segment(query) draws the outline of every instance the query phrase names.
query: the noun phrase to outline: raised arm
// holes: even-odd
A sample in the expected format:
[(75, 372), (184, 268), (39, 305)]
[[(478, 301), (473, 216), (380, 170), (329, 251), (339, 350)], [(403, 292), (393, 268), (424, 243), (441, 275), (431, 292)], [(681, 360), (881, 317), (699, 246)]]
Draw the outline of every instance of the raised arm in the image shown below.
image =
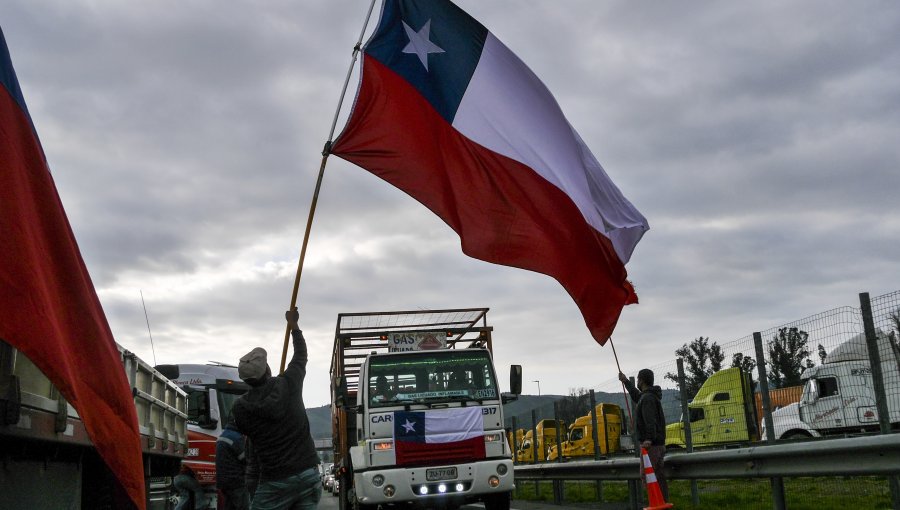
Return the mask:
[(296, 306), (285, 313), (285, 317), (290, 328), (293, 344), (293, 355), (283, 375), (301, 387), (306, 374), (306, 367), (308, 360), (308, 354), (306, 342), (298, 323), (299, 319), (299, 312)]
[(630, 380), (625, 374), (620, 372), (619, 375), (619, 379), (624, 385), (632, 399), (636, 403), (640, 400), (641, 393)]

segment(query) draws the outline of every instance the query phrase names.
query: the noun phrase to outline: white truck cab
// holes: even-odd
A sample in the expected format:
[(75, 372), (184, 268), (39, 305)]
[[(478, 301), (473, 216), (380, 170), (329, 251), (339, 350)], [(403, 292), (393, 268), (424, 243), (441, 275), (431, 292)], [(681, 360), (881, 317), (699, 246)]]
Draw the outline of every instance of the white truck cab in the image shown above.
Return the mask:
[[(870, 363), (864, 334), (859, 334), (837, 346), (827, 354), (823, 364), (806, 369), (801, 376), (803, 389), (800, 401), (773, 412), (775, 438), (817, 437), (837, 433), (857, 433), (878, 427), (879, 421)], [(891, 424), (900, 422), (900, 369), (898, 365), (897, 347), (891, 338), (879, 330), (876, 334)]]
[[(471, 325), (462, 328), (457, 324), (431, 324), (454, 311), (392, 312), (373, 314), (377, 317), (386, 316), (402, 324), (418, 324), (417, 329), (406, 327), (401, 331), (381, 331), (368, 334), (356, 332), (341, 334), (341, 315), (333, 361), (332, 374), (336, 478), (340, 478), (341, 508), (366, 509), (385, 504), (410, 504), (414, 506), (452, 508), (472, 502), (483, 502), (487, 510), (508, 510), (514, 483), (512, 454), (505, 430), (502, 404), (521, 392), (521, 367), (514, 365), (511, 371), (512, 394), (501, 394), (490, 350), (490, 327), (475, 325), (488, 309), (466, 309), (457, 312), (473, 318)], [(364, 354), (353, 354), (353, 341), (360, 343), (374, 349)], [(409, 316), (407, 320), (396, 320), (397, 313)]]

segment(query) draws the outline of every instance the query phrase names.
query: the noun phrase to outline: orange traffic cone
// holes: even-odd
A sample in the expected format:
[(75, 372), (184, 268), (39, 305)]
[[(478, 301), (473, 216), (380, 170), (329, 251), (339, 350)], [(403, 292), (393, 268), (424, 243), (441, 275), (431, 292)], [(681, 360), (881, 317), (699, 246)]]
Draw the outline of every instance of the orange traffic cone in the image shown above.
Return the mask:
[(644, 508), (644, 510), (661, 510), (673, 508), (673, 504), (667, 503), (663, 497), (646, 449), (642, 448), (641, 451), (643, 467), (648, 494), (649, 506)]

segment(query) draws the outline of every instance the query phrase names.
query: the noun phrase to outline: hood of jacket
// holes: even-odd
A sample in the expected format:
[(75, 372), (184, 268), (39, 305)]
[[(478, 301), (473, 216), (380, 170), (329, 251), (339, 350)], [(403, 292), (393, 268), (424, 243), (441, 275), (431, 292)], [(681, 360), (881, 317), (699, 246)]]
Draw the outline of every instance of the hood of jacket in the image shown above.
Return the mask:
[(645, 391), (654, 395), (661, 401), (662, 399), (662, 390), (660, 386), (656, 385), (655, 385), (645, 390)]

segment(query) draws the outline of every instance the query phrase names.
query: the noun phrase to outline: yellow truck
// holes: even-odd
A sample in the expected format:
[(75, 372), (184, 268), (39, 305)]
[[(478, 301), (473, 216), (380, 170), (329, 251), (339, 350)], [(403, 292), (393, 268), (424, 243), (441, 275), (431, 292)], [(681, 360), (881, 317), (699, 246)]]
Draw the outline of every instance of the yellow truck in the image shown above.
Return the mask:
[[(595, 409), (598, 428), (597, 436), (601, 454), (606, 455), (621, 449), (622, 422), (623, 415), (620, 406), (608, 403), (601, 403), (596, 405)], [(591, 413), (576, 419), (574, 423), (569, 427), (567, 440), (561, 443), (563, 458), (594, 457), (593, 429)], [(558, 458), (555, 444), (549, 449), (548, 460), (552, 461)]]
[[(534, 429), (537, 431), (537, 461), (542, 461), (547, 460), (547, 456), (551, 446), (555, 448), (557, 435), (557, 422), (550, 419), (545, 419), (538, 422)], [(532, 444), (533, 430), (527, 430), (524, 434), (516, 454), (516, 461), (525, 463), (534, 462), (534, 448)], [(559, 420), (558, 425), (561, 435), (560, 441), (566, 441), (566, 425), (564, 421)]]
[[(742, 372), (737, 366), (715, 372), (701, 387), (692, 401), (688, 404), (693, 446), (700, 447), (719, 444), (742, 443), (759, 440), (761, 412), (760, 394), (754, 392), (750, 373)], [(774, 410), (799, 400), (799, 387), (793, 387), (770, 390), (770, 401)], [(671, 448), (682, 448), (686, 446), (683, 421), (666, 426), (666, 447)]]

